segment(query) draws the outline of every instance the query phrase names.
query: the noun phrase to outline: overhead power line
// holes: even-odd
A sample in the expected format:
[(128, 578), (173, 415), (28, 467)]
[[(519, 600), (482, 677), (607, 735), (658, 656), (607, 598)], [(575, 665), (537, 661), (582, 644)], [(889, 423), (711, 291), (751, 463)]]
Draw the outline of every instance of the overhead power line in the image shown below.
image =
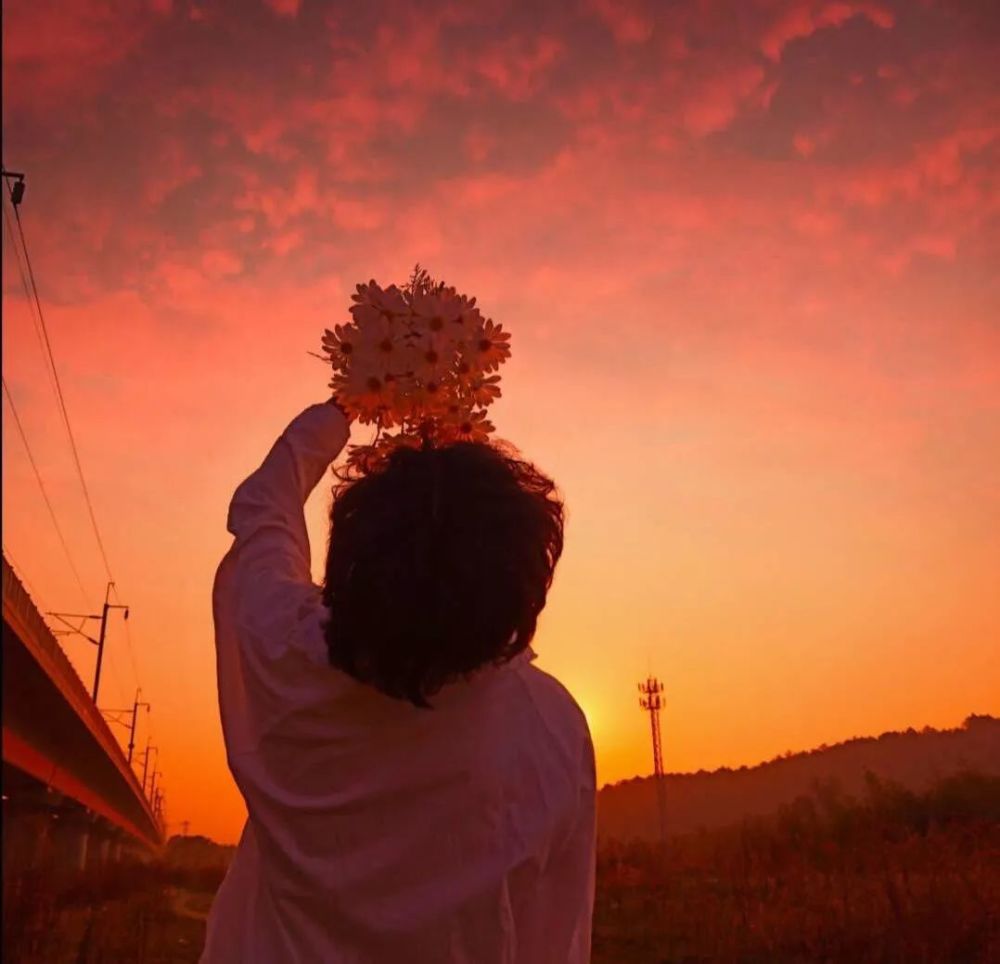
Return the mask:
[(21, 254), (7, 208), (6, 198), (3, 199), (3, 220), (10, 247), (17, 265), (18, 272), (24, 293), (25, 301), (42, 358), (48, 381), (58, 405), (58, 396), (54, 378), (48, 358), (36, 308), (32, 296)]
[[(4, 223), (15, 255), (22, 284), (47, 370), (70, 445), (71, 452), (94, 534), (109, 584), (105, 600), (101, 639), (103, 644), (108, 608), (124, 608), (127, 621), (128, 611), (123, 605), (109, 606), (110, 591), (118, 592), (84, 472), (56, 363), (19, 210), (24, 194), (24, 175), (2, 169), (2, 174), (15, 220), (20, 246), (14, 239), (5, 198), (3, 204)], [(81, 579), (70, 554), (28, 443), (26, 434), (17, 412), (8, 386), (4, 377), (3, 388), (46, 504), (80, 589), (86, 595)], [(139, 706), (138, 695), (141, 690), (141, 682), (130, 632), (126, 621), (126, 642), (137, 687), (136, 701), (133, 707), (128, 756), (131, 763), (134, 746), (135, 716)], [(100, 662), (100, 652), (93, 695), (96, 704)], [(120, 690), (121, 683), (113, 660), (108, 660)], [(162, 815), (162, 792), (156, 803), (158, 816)]]
[(50, 383), (55, 391), (51, 370), (48, 364), (44, 347), (44, 343), (37, 317), (20, 251), (14, 233), (12, 223), (7, 208), (6, 198), (4, 196), (3, 209), (3, 215), (4, 225), (10, 249), (13, 253), (24, 294), (25, 300), (39, 347), (45, 362), (44, 366)]
[(16, 426), (43, 499), (65, 555), (68, 563), (82, 594), (86, 597), (86, 590), (74, 561), (43, 480), (39, 469), (34, 457), (24, 428), (5, 377), (2, 377), (2, 384), (4, 395), (9, 405)]
[[(33, 304), (37, 317), (36, 334), (39, 334), (57, 403), (65, 427), (78, 477), (94, 534), (108, 580), (117, 595), (117, 589), (84, 473), (50, 340), (24, 230), (19, 211), (19, 203), (23, 195), (23, 175), (10, 175), (4, 168), (4, 177), (20, 241), (20, 253), (16, 243), (13, 244), (29, 304)], [(134, 649), (130, 633), (126, 632), (126, 642), (137, 687), (141, 685)], [(5, 202), (4, 207), (5, 222), (10, 235), (10, 224)], [(25, 284), (24, 269), (21, 265), (21, 254), (27, 271), (27, 284)], [(11, 177), (16, 178), (12, 186)]]
[[(47, 355), (52, 370), (59, 408), (67, 433), (71, 450), (95, 537), (109, 581), (114, 581), (104, 544), (98, 525), (92, 501), (86, 481), (58, 372), (39, 295), (34, 272), (18, 207), (11, 200), (22, 252), (27, 270), (31, 291), (38, 314)], [(8, 180), (7, 188), (12, 198), (13, 191)]]

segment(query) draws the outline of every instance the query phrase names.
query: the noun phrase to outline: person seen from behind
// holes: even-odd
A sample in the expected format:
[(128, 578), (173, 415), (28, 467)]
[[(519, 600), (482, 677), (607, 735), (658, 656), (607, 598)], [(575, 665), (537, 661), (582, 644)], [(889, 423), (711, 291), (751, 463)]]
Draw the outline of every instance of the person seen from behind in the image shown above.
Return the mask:
[(467, 442), (397, 450), (382, 464), (342, 482), (335, 489), (324, 585), (313, 585), (303, 504), (348, 441), (350, 422), (335, 399), (306, 409), (283, 432), (260, 467), (235, 490), (227, 521), (235, 541), (218, 569), (213, 595), (220, 708), (228, 761), (249, 812), (239, 845), (211, 912), (202, 964), (225, 962), (544, 964), (589, 962), (594, 881), (595, 781), (593, 748), (584, 715), (558, 681), (532, 665), (532, 641), (563, 544), (563, 507), (549, 478), (502, 445)]

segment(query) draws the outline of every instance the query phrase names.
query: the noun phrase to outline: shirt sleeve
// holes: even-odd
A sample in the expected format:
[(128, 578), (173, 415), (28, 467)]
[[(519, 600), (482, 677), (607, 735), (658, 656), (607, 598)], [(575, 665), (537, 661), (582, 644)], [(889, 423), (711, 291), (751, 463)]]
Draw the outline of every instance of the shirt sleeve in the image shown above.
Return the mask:
[(290, 582), (310, 583), (310, 549), (303, 511), (304, 503), (331, 463), (344, 447), (348, 437), (348, 423), (337, 405), (326, 403), (312, 406), (299, 415), (283, 432), (259, 468), (237, 488), (229, 508), (227, 529), (234, 535), (240, 558), (238, 567), (241, 589), (255, 594), (259, 589), (271, 593)]
[(593, 744), (587, 731), (582, 745), (577, 784), (577, 797), (570, 818), (559, 828), (549, 875), (558, 892), (545, 924), (544, 942), (553, 954), (552, 958), (572, 964), (589, 964), (591, 957), (592, 921), (595, 893), (596, 857), (596, 777)]
[(345, 445), (349, 434), (348, 422), (337, 406), (329, 403), (311, 406), (293, 420), (276, 442), (259, 468), (236, 489), (228, 511), (228, 528), (235, 540), (217, 572), (213, 596), (220, 710), (229, 755), (254, 748), (272, 721), (294, 707), (297, 689), (303, 686), (308, 658), (319, 659), (324, 648), (322, 628), (326, 611), (310, 573), (310, 549), (303, 509), (306, 499)]
[(569, 838), (566, 858), (568, 862), (567, 875), (567, 885), (579, 910), (568, 948), (567, 961), (577, 964), (588, 964), (591, 958), (592, 920), (595, 895), (596, 871), (596, 772), (593, 745), (588, 731), (583, 750), (579, 789), (579, 803), (575, 824)]

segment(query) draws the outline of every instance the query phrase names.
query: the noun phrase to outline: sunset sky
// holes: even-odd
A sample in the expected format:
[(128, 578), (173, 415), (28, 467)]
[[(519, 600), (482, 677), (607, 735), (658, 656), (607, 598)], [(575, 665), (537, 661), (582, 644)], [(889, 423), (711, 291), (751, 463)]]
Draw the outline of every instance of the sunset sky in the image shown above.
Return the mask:
[[(344, 320), (355, 282), (404, 280), (416, 260), (470, 295), (514, 336), (494, 419), (501, 433), (557, 480), (568, 504), (567, 545), (535, 643), (541, 666), (565, 682), (591, 719), (602, 783), (650, 770), (648, 724), (636, 703), (636, 682), (651, 671), (666, 683), (665, 758), (670, 771), (756, 763), (782, 752), (913, 725), (956, 726), (970, 712), (1000, 712), (1000, 83), (1000, 13), (990, 0), (740, 0), (324, 3), (294, 0), (123, 2), (4, 2), (3, 165), (28, 176), (21, 214), (71, 419), (120, 597), (131, 606), (132, 661), (122, 621), (112, 619), (103, 706), (130, 705), (138, 674), (161, 755), (170, 821), (227, 842), (237, 839), (245, 811), (226, 767), (217, 709), (209, 590), (225, 548), (227, 500), (293, 415), (326, 395), (328, 373), (314, 357), (323, 328)], [(99, 611), (106, 579), (11, 248), (4, 236), (3, 370), (84, 585), (77, 586), (4, 401), (3, 543), (42, 609)], [(324, 555), (328, 484), (309, 503), (316, 576)], [(86, 682), (93, 674), (93, 647), (70, 637), (63, 642)]]

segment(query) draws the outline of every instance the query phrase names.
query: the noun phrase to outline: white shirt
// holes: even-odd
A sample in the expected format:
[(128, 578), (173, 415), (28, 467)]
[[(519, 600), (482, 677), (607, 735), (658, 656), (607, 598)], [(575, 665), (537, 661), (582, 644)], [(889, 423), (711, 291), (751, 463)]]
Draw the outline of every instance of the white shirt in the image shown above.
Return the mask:
[(230, 505), (228, 525), (236, 540), (218, 569), (214, 591), (219, 699), (228, 760), (249, 812), (237, 852), (211, 911), (202, 963), (233, 962), (352, 964), (364, 962), (523, 964), (589, 961), (594, 880), (595, 778), (592, 744), (584, 716), (558, 681), (530, 664), (530, 651), (502, 667), (486, 669), (437, 693), (429, 711), (386, 696), (330, 666), (322, 626), (330, 615), (310, 577), (310, 552), (302, 504), (348, 440), (349, 425), (334, 404), (309, 407), (289, 425), (258, 470), (239, 486)]

